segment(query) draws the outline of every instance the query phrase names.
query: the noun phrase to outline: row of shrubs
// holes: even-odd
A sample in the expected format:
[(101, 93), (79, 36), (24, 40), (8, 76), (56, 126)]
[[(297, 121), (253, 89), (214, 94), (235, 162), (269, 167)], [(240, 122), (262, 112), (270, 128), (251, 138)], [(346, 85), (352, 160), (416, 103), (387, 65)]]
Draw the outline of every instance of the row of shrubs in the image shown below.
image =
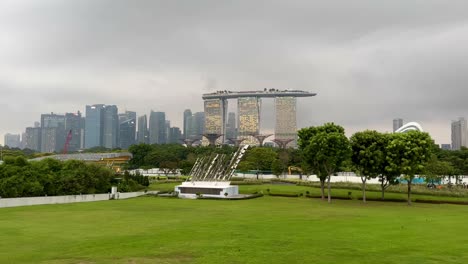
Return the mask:
[[(439, 200), (417, 199), (413, 201), (417, 203), (440, 204), (447, 204), (464, 205), (468, 205), (468, 201), (459, 201)], [(383, 200), (379, 198), (366, 198), (366, 201), (370, 201), (391, 202), (407, 202), (407, 200), (405, 199), (391, 198), (387, 198)], [(303, 193), (298, 193), (294, 194), (288, 193), (272, 193), (268, 191), (268, 195), (272, 196), (291, 197), (300, 197), (304, 196)], [(353, 200), (353, 199), (350, 194), (347, 197), (343, 196), (333, 196), (332, 199), (335, 200)], [(312, 195), (307, 192), (305, 196), (307, 198), (317, 198), (322, 199), (321, 195)], [(359, 197), (358, 200), (362, 200), (362, 197)]]

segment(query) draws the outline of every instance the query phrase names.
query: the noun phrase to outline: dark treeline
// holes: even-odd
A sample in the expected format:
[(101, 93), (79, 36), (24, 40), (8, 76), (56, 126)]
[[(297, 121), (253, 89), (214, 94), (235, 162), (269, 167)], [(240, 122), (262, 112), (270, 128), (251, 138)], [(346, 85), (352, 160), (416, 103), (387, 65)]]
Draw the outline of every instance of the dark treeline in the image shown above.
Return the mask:
[(71, 160), (62, 162), (54, 159), (46, 159), (39, 161), (28, 161), (22, 156), (16, 157), (5, 157), (4, 162), (0, 167), (0, 197), (4, 198), (42, 196), (87, 194), (102, 193), (106, 193), (110, 191), (111, 186), (118, 185), (120, 191), (133, 191), (140, 190), (149, 184), (142, 176), (134, 176), (128, 175), (120, 176), (116, 176), (112, 170), (100, 165), (75, 160)]
[[(197, 158), (215, 153), (220, 154), (233, 154), (238, 148), (226, 145), (219, 147), (200, 146), (194, 147), (186, 147), (179, 144), (168, 144), (158, 145), (140, 144), (131, 146), (129, 149), (133, 156), (129, 163), (128, 169), (143, 168), (141, 169), (159, 168), (164, 170), (181, 169), (181, 173), (186, 175), (189, 173)], [(300, 167), (302, 161), (300, 151), (292, 148), (283, 150), (282, 149), (267, 147), (252, 147), (246, 154), (241, 163), (239, 164), (238, 169), (242, 171), (255, 171), (272, 172), (279, 174), (287, 171), (288, 166), (295, 166)]]

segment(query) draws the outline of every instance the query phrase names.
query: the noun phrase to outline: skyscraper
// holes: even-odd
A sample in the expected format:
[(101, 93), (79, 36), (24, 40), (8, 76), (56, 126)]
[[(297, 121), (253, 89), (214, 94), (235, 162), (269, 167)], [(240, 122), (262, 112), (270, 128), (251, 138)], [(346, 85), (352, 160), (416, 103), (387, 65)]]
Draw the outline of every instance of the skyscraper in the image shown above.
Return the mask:
[(81, 139), (82, 141), (82, 129), (83, 131), (81, 114), (79, 111), (76, 113), (66, 113), (65, 116), (65, 134), (67, 135), (71, 132), (72, 136), (68, 146), (68, 151), (70, 152), (77, 151), (81, 148), (82, 144)]
[(40, 151), (41, 147), (40, 141), (41, 135), (41, 128), (39, 127), (27, 127), (26, 129), (24, 141), (25, 147), (26, 148), (37, 151)]
[(149, 143), (152, 144), (165, 144), (167, 136), (166, 131), (166, 126), (165, 113), (163, 112), (157, 112), (151, 111), (150, 115), (149, 126)]
[(85, 130), (85, 148), (91, 148), (93, 147), (102, 146), (103, 138), (102, 132), (103, 124), (103, 110), (105, 106), (102, 104), (98, 104), (94, 105), (86, 105)]
[(103, 109), (103, 125), (102, 129), (103, 137), (103, 142), (102, 146), (110, 149), (118, 147), (118, 136), (119, 128), (118, 130), (119, 123), (118, 114), (118, 110), (117, 106), (113, 105), (106, 105)]
[(257, 145), (258, 141), (252, 136), (260, 133), (260, 111), (261, 99), (256, 97), (239, 97), (238, 100), (238, 139), (245, 139), (242, 144)]
[(171, 127), (169, 130), (169, 136), (168, 143), (175, 144), (180, 144), (180, 140), (182, 135), (181, 132), (180, 128), (176, 127)]
[(135, 144), (136, 124), (136, 112), (128, 111), (124, 112), (126, 113), (119, 114), (119, 147), (123, 149), (128, 149), (131, 145)]
[(204, 133), (205, 131), (205, 113), (203, 112), (197, 112), (193, 114), (191, 127), (192, 127), (191, 131), (192, 131), (191, 139), (200, 139)]
[(191, 133), (192, 121), (192, 113), (190, 109), (186, 109), (184, 112), (183, 117), (183, 135), (184, 139), (190, 138)]
[(59, 115), (53, 113), (49, 114), (42, 114), (41, 117), (41, 152), (51, 153), (54, 152), (61, 152), (65, 144), (66, 137), (65, 128), (65, 115)]
[(275, 126), (275, 139), (285, 140), (286, 139), (293, 139), (293, 141), (287, 145), (295, 148), (297, 145), (297, 138), (296, 103), (296, 97), (276, 97), (275, 100), (276, 121)]
[(399, 129), (399, 128), (403, 126), (403, 119), (399, 118), (395, 118), (397, 119), (393, 119), (393, 132), (394, 132)]
[(467, 122), (465, 118), (460, 117), (458, 121), (452, 121), (451, 127), (451, 131), (452, 149), (455, 150), (460, 150), (462, 146), (463, 147), (467, 147)]
[(149, 136), (147, 120), (147, 116), (145, 115), (138, 117), (138, 123), (137, 142), (139, 143), (143, 143), (148, 144), (149, 142)]
[(4, 145), (9, 147), (12, 148), (20, 148), (21, 142), (20, 134), (14, 134), (7, 133), (4, 137)]
[(224, 137), (225, 131), (225, 122), (228, 103), (226, 99), (208, 99), (204, 101), (205, 125), (205, 130), (204, 128), (206, 134), (220, 135), (217, 141), (219, 143), (223, 143), (225, 136)]

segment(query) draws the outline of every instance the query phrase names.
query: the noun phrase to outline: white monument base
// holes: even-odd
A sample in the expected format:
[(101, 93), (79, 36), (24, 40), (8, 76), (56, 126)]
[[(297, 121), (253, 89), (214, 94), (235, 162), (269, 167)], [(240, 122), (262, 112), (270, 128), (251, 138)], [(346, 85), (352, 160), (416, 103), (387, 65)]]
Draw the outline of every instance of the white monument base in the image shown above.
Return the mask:
[(229, 198), (229, 197), (238, 195), (239, 193), (238, 186), (234, 185), (230, 185), (230, 182), (218, 182), (214, 181), (210, 182), (196, 181), (194, 182), (183, 182), (182, 184), (175, 187), (175, 190), (180, 198), (184, 198), (195, 199), (201, 195), (204, 197)]

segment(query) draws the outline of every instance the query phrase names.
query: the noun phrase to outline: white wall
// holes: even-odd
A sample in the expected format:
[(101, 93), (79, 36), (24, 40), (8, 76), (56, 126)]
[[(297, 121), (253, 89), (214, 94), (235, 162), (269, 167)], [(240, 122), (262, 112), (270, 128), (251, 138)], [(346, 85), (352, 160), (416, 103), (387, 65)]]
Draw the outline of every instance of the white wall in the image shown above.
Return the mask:
[[(57, 204), (73, 203), (82, 202), (89, 202), (110, 200), (112, 195), (110, 194), (90, 194), (88, 195), (79, 195), (57, 196), (31, 197), (17, 198), (0, 198), (0, 208), (10, 207), (27, 206), (34, 205)], [(144, 192), (117, 193), (115, 199), (124, 199), (136, 197), (141, 196), (147, 194), (153, 194), (158, 193), (151, 191), (146, 193)]]

